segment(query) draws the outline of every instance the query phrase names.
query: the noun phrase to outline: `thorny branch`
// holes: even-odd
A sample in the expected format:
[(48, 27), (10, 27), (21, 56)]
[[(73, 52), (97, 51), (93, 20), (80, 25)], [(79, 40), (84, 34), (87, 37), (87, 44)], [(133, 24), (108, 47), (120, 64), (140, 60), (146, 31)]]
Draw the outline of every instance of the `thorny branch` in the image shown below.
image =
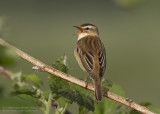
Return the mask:
[[(0, 43), (3, 47), (4, 46), (14, 49), (19, 56), (29, 62), (36, 66), (40, 69), (51, 74), (56, 75), (56, 76), (68, 81), (68, 82), (72, 83), (87, 89), (90, 90), (90, 91), (94, 91), (94, 86), (89, 84), (88, 84), (87, 88), (86, 87), (86, 83), (83, 81), (71, 76), (71, 75), (66, 74), (61, 72), (60, 71), (55, 69), (40, 61), (27, 54), (19, 49), (11, 45), (2, 39), (0, 37)], [(103, 96), (104, 96), (108, 98), (118, 102), (127, 106), (133, 109), (138, 111), (139, 112), (145, 114), (155, 114), (155, 113), (149, 110), (145, 107), (138, 104), (131, 100), (132, 99), (122, 97), (115, 94), (109, 91), (105, 92), (104, 92)]]

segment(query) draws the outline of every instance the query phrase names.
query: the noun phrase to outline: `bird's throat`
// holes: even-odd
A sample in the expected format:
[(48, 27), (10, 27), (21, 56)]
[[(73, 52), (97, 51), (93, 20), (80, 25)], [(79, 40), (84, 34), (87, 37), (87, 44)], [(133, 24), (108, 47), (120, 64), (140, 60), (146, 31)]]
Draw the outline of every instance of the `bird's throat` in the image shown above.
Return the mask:
[(78, 36), (78, 40), (79, 40), (89, 35), (87, 34), (89, 33), (80, 33)]
[(85, 38), (89, 36), (92, 37), (98, 36), (98, 34), (89, 33), (91, 34), (87, 33), (80, 33), (78, 36), (78, 41), (83, 38)]

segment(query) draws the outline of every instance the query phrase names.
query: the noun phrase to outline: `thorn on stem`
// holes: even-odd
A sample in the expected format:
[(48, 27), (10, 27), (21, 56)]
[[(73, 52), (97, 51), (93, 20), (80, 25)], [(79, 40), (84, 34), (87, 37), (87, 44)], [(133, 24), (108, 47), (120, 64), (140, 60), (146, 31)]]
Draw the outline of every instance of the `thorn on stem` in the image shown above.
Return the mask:
[(39, 70), (43, 72), (44, 71), (44, 67), (33, 66), (32, 69), (35, 70)]
[(134, 101), (128, 98), (126, 98), (126, 101), (130, 103), (128, 104), (130, 104)]

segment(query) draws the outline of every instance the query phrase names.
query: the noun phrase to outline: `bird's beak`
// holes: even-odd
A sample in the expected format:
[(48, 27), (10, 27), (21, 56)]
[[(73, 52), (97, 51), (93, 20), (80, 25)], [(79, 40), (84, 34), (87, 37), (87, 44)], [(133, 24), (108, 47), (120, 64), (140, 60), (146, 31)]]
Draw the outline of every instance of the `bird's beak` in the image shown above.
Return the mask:
[(80, 32), (76, 34), (78, 34), (82, 33), (83, 31), (83, 29), (81, 27), (77, 26), (72, 26), (80, 30)]

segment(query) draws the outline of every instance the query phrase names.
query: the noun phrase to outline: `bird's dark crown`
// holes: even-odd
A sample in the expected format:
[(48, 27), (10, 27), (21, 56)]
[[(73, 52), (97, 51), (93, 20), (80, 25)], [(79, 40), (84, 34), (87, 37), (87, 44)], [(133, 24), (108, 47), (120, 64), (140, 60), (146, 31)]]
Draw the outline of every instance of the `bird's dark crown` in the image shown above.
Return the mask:
[(80, 25), (80, 27), (89, 26), (96, 26), (94, 25), (89, 23), (85, 23), (85, 24)]

